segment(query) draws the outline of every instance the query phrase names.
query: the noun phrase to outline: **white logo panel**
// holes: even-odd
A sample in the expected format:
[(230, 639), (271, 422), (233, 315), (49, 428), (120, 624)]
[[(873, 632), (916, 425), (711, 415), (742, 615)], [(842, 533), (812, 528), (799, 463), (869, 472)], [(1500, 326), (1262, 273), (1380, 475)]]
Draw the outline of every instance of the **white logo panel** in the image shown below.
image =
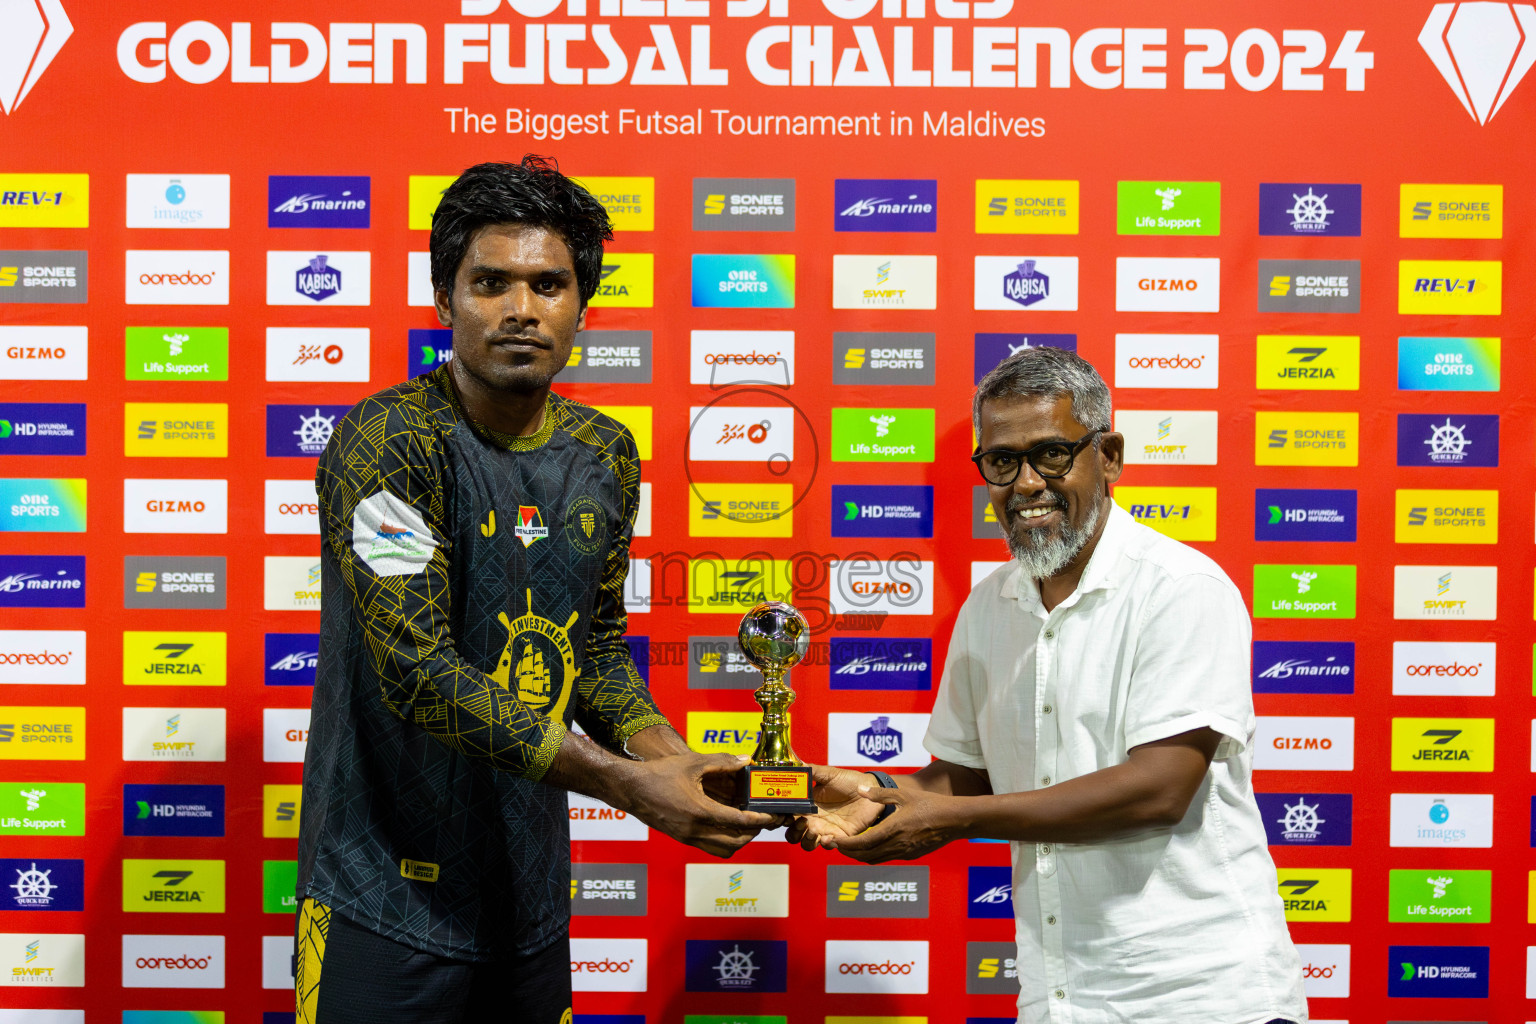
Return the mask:
[[(0, 630), (0, 684), (84, 685), (86, 681), (86, 632), (62, 630)], [(6, 580), (0, 578), (0, 590), (6, 586)]]
[(121, 983), (123, 988), (156, 988), (179, 989), (197, 988), (220, 989), (225, 988), (225, 937), (212, 935), (126, 935), (122, 935), (122, 966)]
[(1536, 61), (1536, 8), (1532, 4), (1484, 3), (1435, 3), (1417, 40), (1469, 115), (1481, 125), (1486, 124), (1502, 107)]
[(570, 822), (570, 836), (571, 840), (606, 841), (646, 841), (649, 837), (649, 828), (637, 817), (612, 807), (601, 801), (572, 792), (568, 792), (568, 803)]
[[(30, 932), (0, 934), (0, 985), (35, 987), (82, 987), (84, 983), (84, 935)], [(24, 1024), (34, 1024), (37, 1020), (32, 1014), (67, 1013), (71, 1011), (28, 1011), (16, 1011)], [(12, 1011), (0, 1011), (0, 1021), (4, 1021), (4, 1014)]]
[(0, 107), (8, 116), (19, 106), (73, 33), (73, 27), (59, 0), (38, 0), (38, 8), (11, 4), (5, 28), (7, 36), (5, 54), (7, 66), (4, 76), (0, 78)]
[(313, 479), (287, 480), (269, 480), (264, 484), (264, 533), (271, 534), (319, 535), (319, 506)]
[(321, 597), (321, 562), (316, 556), (264, 556), (264, 610), (319, 611)]
[(864, 558), (843, 561), (835, 560), (828, 565), (831, 577), (830, 610), (835, 614), (883, 612), (896, 615), (933, 615), (933, 598), (934, 580), (933, 563), (906, 559), (895, 559), (887, 562)]
[(1497, 566), (1448, 566), (1398, 565), (1394, 568), (1394, 619), (1494, 620), (1497, 616)]
[(737, 917), (788, 918), (788, 864), (718, 864), (690, 863), (686, 865), (685, 915), (689, 917)]
[(1488, 848), (1492, 846), (1493, 820), (1493, 799), (1491, 794), (1409, 794), (1393, 793), (1390, 797), (1389, 845), (1395, 847), (1467, 848)]
[(933, 759), (921, 742), (927, 731), (931, 715), (926, 713), (828, 713), (828, 764), (857, 768), (924, 767)]
[(688, 445), (689, 459), (693, 461), (752, 462), (793, 461), (795, 452), (796, 413), (787, 406), (691, 406)]
[(296, 981), (292, 970), (294, 947), (294, 936), (262, 936), (262, 985), (263, 989), (294, 990)]
[(408, 252), (407, 306), (431, 307), (435, 305), (430, 265), (430, 252)]
[(1258, 716), (1257, 721), (1253, 767), (1257, 770), (1349, 771), (1354, 768), (1354, 717)]
[(1305, 993), (1308, 998), (1347, 998), (1350, 993), (1350, 970), (1351, 948), (1348, 944), (1299, 944), (1295, 947), (1302, 961)]
[(0, 380), (86, 380), (88, 376), (88, 328), (84, 326), (0, 326)]
[(1078, 309), (1079, 262), (1077, 257), (1051, 256), (1034, 257), (1018, 256), (975, 256), (974, 261), (974, 308), (978, 310), (1005, 310), (1074, 311)]
[(368, 382), (370, 378), (370, 333), (368, 328), (293, 328), (269, 327), (266, 331), (266, 380), (271, 381), (296, 382)]
[(300, 762), (304, 760), (309, 732), (311, 712), (310, 708), (265, 708), (263, 712), (263, 762)]
[(861, 940), (826, 940), (825, 991), (835, 993), (925, 994), (928, 990), (929, 958), (929, 943), (924, 941)]
[(268, 305), (325, 306), (369, 306), (371, 293), (371, 252), (365, 251), (268, 250), (266, 254), (266, 300)]
[(1212, 411), (1167, 410), (1116, 410), (1114, 418), (1115, 430), (1125, 435), (1124, 463), (1129, 464), (1212, 465), (1217, 464), (1217, 413)]
[(932, 255), (872, 255), (834, 254), (833, 259), (833, 309), (891, 309), (934, 310), (937, 303), (937, 257)]
[(124, 532), (151, 534), (224, 534), (228, 532), (228, 481), (221, 479), (131, 479), (124, 479)]
[(1119, 257), (1116, 261), (1116, 310), (1135, 312), (1218, 312), (1220, 308), (1220, 260), (1216, 258), (1159, 258)]
[(197, 761), (222, 762), (226, 760), (226, 708), (124, 707), (123, 711), (123, 761)]
[(1219, 336), (1212, 334), (1116, 334), (1115, 387), (1120, 388), (1148, 388), (1213, 389), (1219, 387)]
[(571, 937), (570, 944), (572, 990), (579, 992), (643, 992), (647, 990), (648, 961), (647, 939), (581, 938)]
[(229, 252), (225, 250), (127, 250), (125, 254), (125, 303), (156, 305), (229, 305)]
[(690, 333), (690, 383), (711, 386), (746, 383), (765, 383), (777, 386), (788, 386), (794, 384), (795, 336), (793, 331), (747, 331), (695, 330)]
[(1497, 645), (1493, 642), (1428, 642), (1398, 641), (1393, 643), (1393, 694), (1431, 696), (1495, 696)]
[(128, 174), (126, 184), (126, 226), (130, 228), (148, 228), (225, 229), (230, 226), (230, 176), (226, 174), (182, 174), (178, 175)]

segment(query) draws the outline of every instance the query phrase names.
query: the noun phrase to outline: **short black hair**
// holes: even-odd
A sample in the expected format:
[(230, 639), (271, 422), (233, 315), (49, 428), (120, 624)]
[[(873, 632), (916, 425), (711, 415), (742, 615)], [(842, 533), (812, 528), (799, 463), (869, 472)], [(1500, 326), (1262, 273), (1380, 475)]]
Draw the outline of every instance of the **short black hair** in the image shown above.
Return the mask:
[(456, 274), (476, 231), (490, 224), (513, 223), (545, 228), (559, 235), (571, 250), (583, 307), (595, 296), (602, 270), (603, 245), (613, 237), (610, 219), (603, 205), (583, 187), (561, 173), (554, 159), (529, 153), (517, 164), (490, 161), (469, 167), (443, 191), (442, 198), (433, 215), (429, 247), (433, 288), (451, 294)]

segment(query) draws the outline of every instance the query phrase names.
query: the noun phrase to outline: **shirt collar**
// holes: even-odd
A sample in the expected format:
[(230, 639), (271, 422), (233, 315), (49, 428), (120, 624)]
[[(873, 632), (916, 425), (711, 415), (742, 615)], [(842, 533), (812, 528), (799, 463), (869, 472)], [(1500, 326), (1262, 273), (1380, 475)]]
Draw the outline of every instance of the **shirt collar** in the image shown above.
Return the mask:
[[(1131, 538), (1131, 526), (1135, 521), (1119, 505), (1111, 501), (1102, 532), (1077, 587), (1064, 603), (1075, 603), (1081, 595), (1100, 590), (1112, 590), (1117, 585), (1121, 558)], [(1037, 583), (1014, 562), (1015, 584), (1013, 594), (1027, 609), (1039, 606), (1040, 601)]]

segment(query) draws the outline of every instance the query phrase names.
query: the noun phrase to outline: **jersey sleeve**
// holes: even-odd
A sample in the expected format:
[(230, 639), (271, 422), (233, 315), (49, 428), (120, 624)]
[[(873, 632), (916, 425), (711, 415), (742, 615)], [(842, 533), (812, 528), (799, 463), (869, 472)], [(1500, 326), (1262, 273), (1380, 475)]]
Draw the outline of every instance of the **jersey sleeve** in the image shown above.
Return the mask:
[(635, 441), (627, 428), (621, 428), (613, 444), (614, 456), (607, 460), (622, 486), (621, 528), (616, 532), (607, 554), (588, 633), (584, 667), (577, 681), (577, 718), (583, 728), (602, 745), (621, 752), (627, 739), (649, 726), (666, 723), (639, 674), (624, 638), (628, 624), (623, 592), (628, 573), (630, 545), (639, 505), (639, 460)]
[(1229, 581), (1201, 572), (1164, 580), (1150, 596), (1138, 632), (1125, 720), (1126, 753), (1136, 746), (1207, 726), (1223, 736), (1215, 755), (1218, 760), (1238, 754), (1250, 744), (1256, 727), (1250, 683), (1251, 624), (1240, 594)]
[(321, 460), (317, 475), (325, 548), (338, 564), (352, 606), (345, 609), (323, 608), (323, 614), (351, 614), (363, 634), (364, 676), (376, 680), (382, 705), (394, 716), (418, 726), (461, 753), (535, 781), (543, 776), (565, 736), (564, 725), (536, 712), (458, 656), (448, 627), (451, 604), (449, 567), (456, 553), (445, 529), (446, 461), (437, 422), (407, 398), (368, 398), (345, 416)]

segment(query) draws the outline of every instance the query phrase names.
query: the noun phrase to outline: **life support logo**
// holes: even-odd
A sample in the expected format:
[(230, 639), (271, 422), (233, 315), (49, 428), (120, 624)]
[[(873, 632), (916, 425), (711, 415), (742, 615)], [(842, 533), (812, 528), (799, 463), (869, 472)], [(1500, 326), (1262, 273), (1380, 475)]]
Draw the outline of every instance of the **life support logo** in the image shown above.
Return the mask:
[(1530, 47), (1536, 46), (1536, 7), (1528, 3), (1435, 3), (1419, 34), (1417, 41), (1466, 112), (1480, 125), (1486, 125), (1506, 103), (1532, 66)]

